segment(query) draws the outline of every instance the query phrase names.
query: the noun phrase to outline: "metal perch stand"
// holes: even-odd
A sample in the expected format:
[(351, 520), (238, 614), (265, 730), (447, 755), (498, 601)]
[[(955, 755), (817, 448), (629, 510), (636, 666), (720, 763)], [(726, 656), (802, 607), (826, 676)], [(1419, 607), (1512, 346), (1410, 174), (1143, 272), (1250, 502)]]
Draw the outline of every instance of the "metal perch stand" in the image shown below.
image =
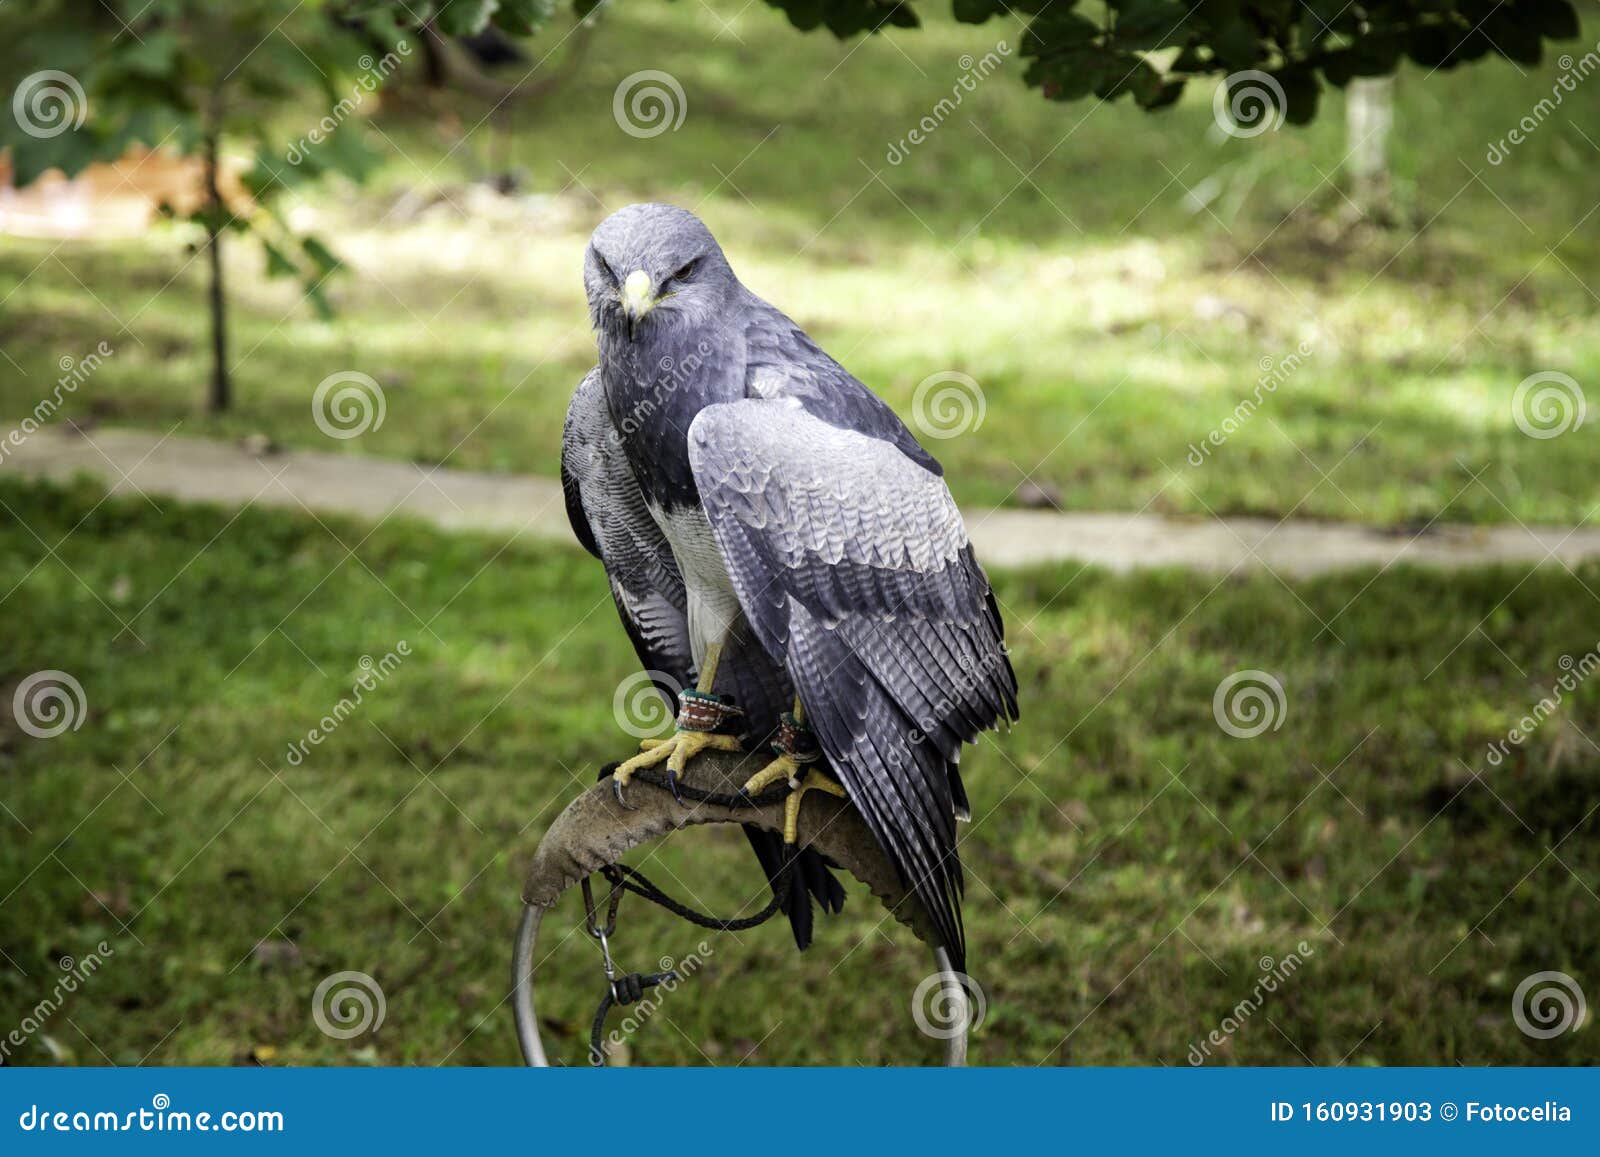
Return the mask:
[[(764, 753), (738, 754), (707, 752), (693, 760), (679, 782), (684, 800), (638, 773), (627, 791), (632, 811), (617, 804), (609, 780), (603, 780), (573, 800), (551, 825), (535, 851), (523, 891), (524, 908), (515, 941), (513, 961), (513, 1005), (518, 1038), (526, 1064), (543, 1068), (550, 1063), (540, 1036), (534, 998), (535, 956), (542, 918), (564, 892), (598, 872), (610, 871), (629, 850), (681, 828), (710, 823), (753, 824), (780, 833), (783, 828), (783, 791), (774, 791), (736, 807), (690, 796), (730, 797), (768, 759)], [(896, 918), (926, 943), (937, 944), (930, 928), (856, 811), (845, 801), (813, 791), (806, 796), (799, 823), (799, 844), (816, 848), (868, 886)], [(944, 948), (936, 946), (932, 949), (949, 1009), (956, 1010), (955, 1031), (946, 1041), (945, 1065), (964, 1066), (972, 1011)], [(608, 927), (597, 928), (591, 904), (590, 927), (605, 949), (609, 977)], [(613, 878), (613, 898), (621, 898), (617, 878)]]

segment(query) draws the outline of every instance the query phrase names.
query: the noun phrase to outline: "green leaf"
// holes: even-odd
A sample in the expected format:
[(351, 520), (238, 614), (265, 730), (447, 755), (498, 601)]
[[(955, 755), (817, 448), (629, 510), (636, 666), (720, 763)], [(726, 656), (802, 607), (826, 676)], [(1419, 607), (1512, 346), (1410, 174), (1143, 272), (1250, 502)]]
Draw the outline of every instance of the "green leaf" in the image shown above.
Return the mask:
[(1049, 10), (1033, 18), (1026, 27), (1023, 53), (1042, 56), (1063, 52), (1076, 52), (1093, 45), (1102, 32), (1099, 27), (1083, 17), (1069, 11)]
[(1566, 0), (1516, 0), (1515, 9), (1517, 19), (1548, 39), (1564, 40), (1577, 37), (1581, 31), (1578, 17), (1573, 5)]
[(1387, 31), (1372, 33), (1356, 41), (1350, 49), (1350, 63), (1353, 75), (1363, 77), (1387, 76), (1393, 73), (1398, 66), (1400, 57), (1400, 44), (1396, 34)]
[(135, 41), (116, 55), (115, 62), (122, 69), (149, 77), (171, 78), (178, 72), (180, 43), (177, 36), (169, 30), (147, 34), (142, 41)]
[(330, 302), (326, 296), (320, 279), (308, 279), (303, 282), (303, 292), (319, 319), (325, 321), (331, 320), (335, 316), (335, 312)]
[(1185, 43), (1190, 34), (1186, 27), (1189, 10), (1176, 0), (1129, 0), (1119, 13), (1115, 27), (1115, 40), (1124, 49), (1149, 50), (1177, 46)]
[(1542, 57), (1543, 43), (1538, 29), (1524, 22), (1520, 14), (1520, 8), (1516, 13), (1498, 7), (1482, 24), (1483, 33), (1504, 57), (1521, 64), (1537, 65)]
[(1416, 64), (1429, 69), (1453, 67), (1455, 60), (1454, 51), (1458, 36), (1442, 25), (1431, 24), (1414, 27), (1408, 34), (1405, 47), (1405, 55)]
[(267, 261), (265, 273), (269, 278), (286, 277), (299, 277), (301, 271), (278, 246), (265, 238), (260, 239)]
[(499, 5), (499, 0), (446, 0), (440, 6), (437, 17), (437, 28), (446, 36), (470, 36), (482, 31)]
[(494, 26), (513, 36), (530, 36), (548, 22), (554, 11), (554, 0), (503, 0), (491, 18)]
[(1234, 20), (1220, 28), (1212, 44), (1213, 50), (1220, 64), (1234, 71), (1248, 69), (1258, 64), (1261, 58), (1260, 43), (1255, 30), (1243, 20)]
[(1287, 122), (1296, 125), (1303, 125), (1311, 122), (1315, 116), (1319, 105), (1320, 89), (1314, 68), (1304, 65), (1298, 65), (1279, 70), (1271, 74), (1283, 89), (1285, 102), (1284, 115)]
[(1171, 106), (1179, 100), (1184, 90), (1186, 82), (1182, 79), (1169, 79), (1164, 81), (1151, 94), (1140, 90), (1135, 90), (1134, 97), (1139, 106), (1148, 112)]
[(954, 17), (958, 22), (970, 24), (982, 24), (1005, 9), (995, 0), (953, 0), (952, 8)]
[(321, 241), (313, 235), (307, 235), (301, 239), (302, 250), (318, 269), (320, 275), (336, 272), (343, 267), (342, 261)]

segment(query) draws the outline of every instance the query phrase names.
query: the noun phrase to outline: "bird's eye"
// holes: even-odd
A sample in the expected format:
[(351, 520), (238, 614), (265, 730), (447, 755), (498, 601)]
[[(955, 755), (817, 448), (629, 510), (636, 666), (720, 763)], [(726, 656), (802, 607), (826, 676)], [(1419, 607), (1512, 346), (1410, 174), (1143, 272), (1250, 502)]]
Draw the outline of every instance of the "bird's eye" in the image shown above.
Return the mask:
[(678, 283), (686, 283), (692, 279), (700, 264), (700, 258), (689, 261), (673, 275), (672, 280)]
[(601, 273), (606, 277), (613, 286), (619, 285), (618, 278), (605, 260), (595, 251), (594, 256), (596, 264)]

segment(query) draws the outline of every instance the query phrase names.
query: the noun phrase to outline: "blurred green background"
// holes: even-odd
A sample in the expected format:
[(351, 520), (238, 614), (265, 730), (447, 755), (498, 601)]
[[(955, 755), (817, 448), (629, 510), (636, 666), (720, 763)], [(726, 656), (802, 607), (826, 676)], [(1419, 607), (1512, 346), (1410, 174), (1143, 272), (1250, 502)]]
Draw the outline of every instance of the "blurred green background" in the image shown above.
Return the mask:
[[(192, 226), (169, 224), (118, 238), (0, 238), (0, 416), (13, 425), (100, 339), (117, 351), (55, 419), (496, 471), (553, 474), (567, 396), (594, 358), (579, 276), (587, 232), (612, 208), (650, 198), (695, 208), (745, 279), (907, 416), (919, 381), (955, 369), (982, 385), (983, 427), (934, 446), (962, 503), (1345, 520), (1411, 533), (1433, 522), (1593, 524), (1600, 501), (1595, 425), (1531, 439), (1513, 421), (1513, 390), (1538, 370), (1600, 382), (1596, 270), (1600, 101), (1582, 89), (1499, 165), (1485, 153), (1558, 79), (1560, 61), (1399, 73), (1391, 148), (1393, 221), (1383, 228), (1353, 214), (1339, 170), (1347, 148), (1339, 93), (1314, 124), (1238, 140), (1219, 132), (1203, 85), (1170, 110), (1044, 102), (1002, 67), (900, 165), (885, 153), (1008, 28), (949, 22), (847, 42), (798, 34), (765, 6), (700, 0), (607, 9), (567, 82), (526, 108), (400, 82), (371, 113), (382, 164), (370, 182), (297, 188), (282, 208), (295, 224), (335, 238), (346, 268), (326, 285), (335, 316), (321, 320), (245, 246), (230, 250), (235, 408), (205, 413), (205, 281)], [(1, 691), (43, 668), (71, 671), (87, 694), (86, 726), (40, 741), (0, 716), (0, 1035), (56, 983), (56, 960), (106, 939), (116, 957), (10, 1054), (9, 1063), (516, 1063), (507, 977), (522, 866), (552, 815), (633, 741), (614, 726), (612, 693), (636, 665), (594, 561), (572, 548), (253, 509), (240, 512), (22, 482), (0, 468)], [(964, 833), (972, 968), (988, 1002), (973, 1054), (980, 1063), (1178, 1064), (1251, 993), (1264, 963), (1310, 944), (1305, 966), (1206, 1063), (1532, 1064), (1600, 1061), (1592, 1025), (1543, 1041), (1512, 1023), (1512, 990), (1530, 972), (1563, 969), (1600, 995), (1597, 694), (1585, 684), (1498, 766), (1484, 755), (1600, 637), (1600, 564), (1442, 573), (1401, 567), (1288, 582), (1269, 574), (1107, 573), (1070, 567), (994, 575), (1021, 680), (1023, 723), (973, 749), (962, 765), (978, 818)], [(628, 1042), (633, 1063), (934, 1063), (909, 1009), (926, 957), (859, 889), (801, 957), (780, 924), (714, 939), (707, 963)], [(572, 896), (557, 911), (541, 995), (548, 1046), (578, 1062), (600, 978)], [(749, 902), (758, 885), (738, 832), (699, 829), (653, 849), (652, 874), (717, 911)], [(1226, 735), (1211, 713), (1218, 681), (1245, 668), (1274, 671), (1289, 693), (1281, 727), (1249, 741)], [(311, 420), (310, 391), (344, 368), (372, 374), (388, 398), (383, 426), (335, 443)], [(311, 991), (341, 969), (370, 973), (388, 1002), (384, 1027), (347, 1042), (317, 1031)], [(611, 104), (622, 77), (666, 68), (687, 95), (681, 128), (647, 140), (620, 133)], [(693, 951), (703, 934), (630, 900), (616, 950), (631, 968)], [(302, 765), (285, 752), (402, 638), (413, 655)], [(1310, 352), (1257, 416), (1196, 467), (1187, 456), (1273, 365), (1303, 344)], [(283, 119), (286, 140), (324, 111), (311, 93)], [(1579, 56), (1600, 39), (1598, 13), (1586, 7)]]

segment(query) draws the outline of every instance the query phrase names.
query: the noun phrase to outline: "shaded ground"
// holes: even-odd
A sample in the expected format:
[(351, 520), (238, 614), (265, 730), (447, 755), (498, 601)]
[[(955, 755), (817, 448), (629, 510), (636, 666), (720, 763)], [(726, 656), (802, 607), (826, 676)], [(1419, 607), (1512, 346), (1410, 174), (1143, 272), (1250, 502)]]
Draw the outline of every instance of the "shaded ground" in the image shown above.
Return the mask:
[[(368, 191), (328, 188), (284, 207), (294, 222), (333, 238), (351, 268), (331, 285), (341, 318), (322, 324), (243, 247), (235, 246), (237, 414), (217, 421), (195, 413), (205, 375), (201, 266), (178, 231), (109, 244), (0, 243), (0, 348), (0, 418), (16, 421), (103, 338), (116, 352), (67, 402), (62, 415), (223, 436), (263, 432), (282, 443), (482, 469), (550, 474), (565, 400), (593, 357), (578, 285), (582, 243), (607, 208), (654, 197), (697, 207), (724, 240), (737, 269), (910, 418), (919, 383), (945, 370), (969, 374), (983, 394), (982, 426), (936, 444), (963, 502), (998, 505), (1037, 485), (1069, 509), (1306, 516), (1401, 525), (1428, 521), (1582, 523), (1596, 518), (1595, 421), (1545, 441), (1521, 434), (1511, 412), (1517, 384), (1536, 371), (1562, 372), (1590, 391), (1600, 379), (1600, 336), (1590, 272), (1600, 264), (1595, 104), (1568, 100), (1501, 165), (1484, 154), (1553, 84), (1560, 67), (1491, 63), (1430, 76), (1402, 73), (1394, 156), (1401, 226), (1392, 232), (1339, 231), (1342, 101), (1331, 93), (1319, 124), (1238, 141), (1220, 135), (1200, 86), (1180, 107), (1152, 117), (1127, 106), (1051, 105), (1017, 82), (1015, 55), (898, 166), (884, 154), (956, 84), (960, 54), (985, 50), (1017, 26), (958, 27), (936, 16), (927, 29), (844, 45), (795, 32), (763, 5), (648, 4), (606, 12), (584, 71), (548, 104), (487, 122), (482, 104), (405, 96), (380, 113), (382, 168)], [(329, 373), (369, 373), (388, 397), (384, 424), (334, 446), (309, 419), (310, 394)], [(641, 141), (618, 128), (611, 109), (619, 81), (647, 67), (671, 71), (689, 104), (679, 130)], [(1272, 373), (1283, 382), (1221, 447), (1190, 457)], [(509, 167), (521, 173), (523, 194), (503, 199), (471, 181)], [(282, 127), (287, 142), (325, 110), (309, 107)]]
[[(0, 712), (0, 1005), (20, 1016), (50, 992), (60, 960), (107, 940), (115, 955), (13, 1055), (17, 1062), (512, 1063), (516, 1054), (505, 996), (521, 866), (554, 811), (629, 743), (606, 708), (635, 663), (588, 557), (390, 521), (379, 528), (279, 511), (232, 512), (0, 482), (0, 601), (12, 626), (0, 655), (0, 701), (34, 671), (64, 670), (84, 688), (82, 728), (35, 739)], [(987, 1063), (1178, 1063), (1293, 952), (1301, 964), (1207, 1063), (1574, 1063), (1600, 1060), (1592, 1026), (1545, 1041), (1514, 1027), (1511, 992), (1531, 972), (1562, 969), (1594, 993), (1600, 946), (1596, 688), (1584, 683), (1495, 764), (1485, 756), (1593, 645), (1599, 565), (1575, 570), (1356, 573), (1297, 584), (1160, 571), (1122, 578), (1069, 566), (998, 577), (1022, 689), (1023, 725), (977, 747), (963, 766), (977, 815), (964, 836), (972, 962), (989, 1006), (974, 1057)], [(939, 1054), (909, 1015), (924, 959), (858, 892), (801, 958), (778, 926), (713, 940), (703, 969), (630, 1039), (635, 1063), (932, 1062)], [(752, 901), (752, 867), (739, 834), (701, 831), (657, 848), (650, 871), (720, 911)], [(598, 978), (593, 947), (573, 937), (554, 951), (542, 995), (551, 1046), (578, 1057)], [(380, 1032), (341, 1042), (319, 1032), (310, 1013), (317, 983), (338, 970), (367, 971), (383, 986), (388, 1014)], [(1268, 672), (1284, 690), (1274, 729), (1235, 739), (1213, 713), (1218, 684), (1237, 671)], [(638, 906), (627, 912), (616, 948), (634, 966), (696, 950), (701, 934)], [(411, 651), (298, 763), (288, 752), (347, 696), (364, 668), (404, 642)], [(581, 918), (574, 900), (554, 914), (552, 948)]]

